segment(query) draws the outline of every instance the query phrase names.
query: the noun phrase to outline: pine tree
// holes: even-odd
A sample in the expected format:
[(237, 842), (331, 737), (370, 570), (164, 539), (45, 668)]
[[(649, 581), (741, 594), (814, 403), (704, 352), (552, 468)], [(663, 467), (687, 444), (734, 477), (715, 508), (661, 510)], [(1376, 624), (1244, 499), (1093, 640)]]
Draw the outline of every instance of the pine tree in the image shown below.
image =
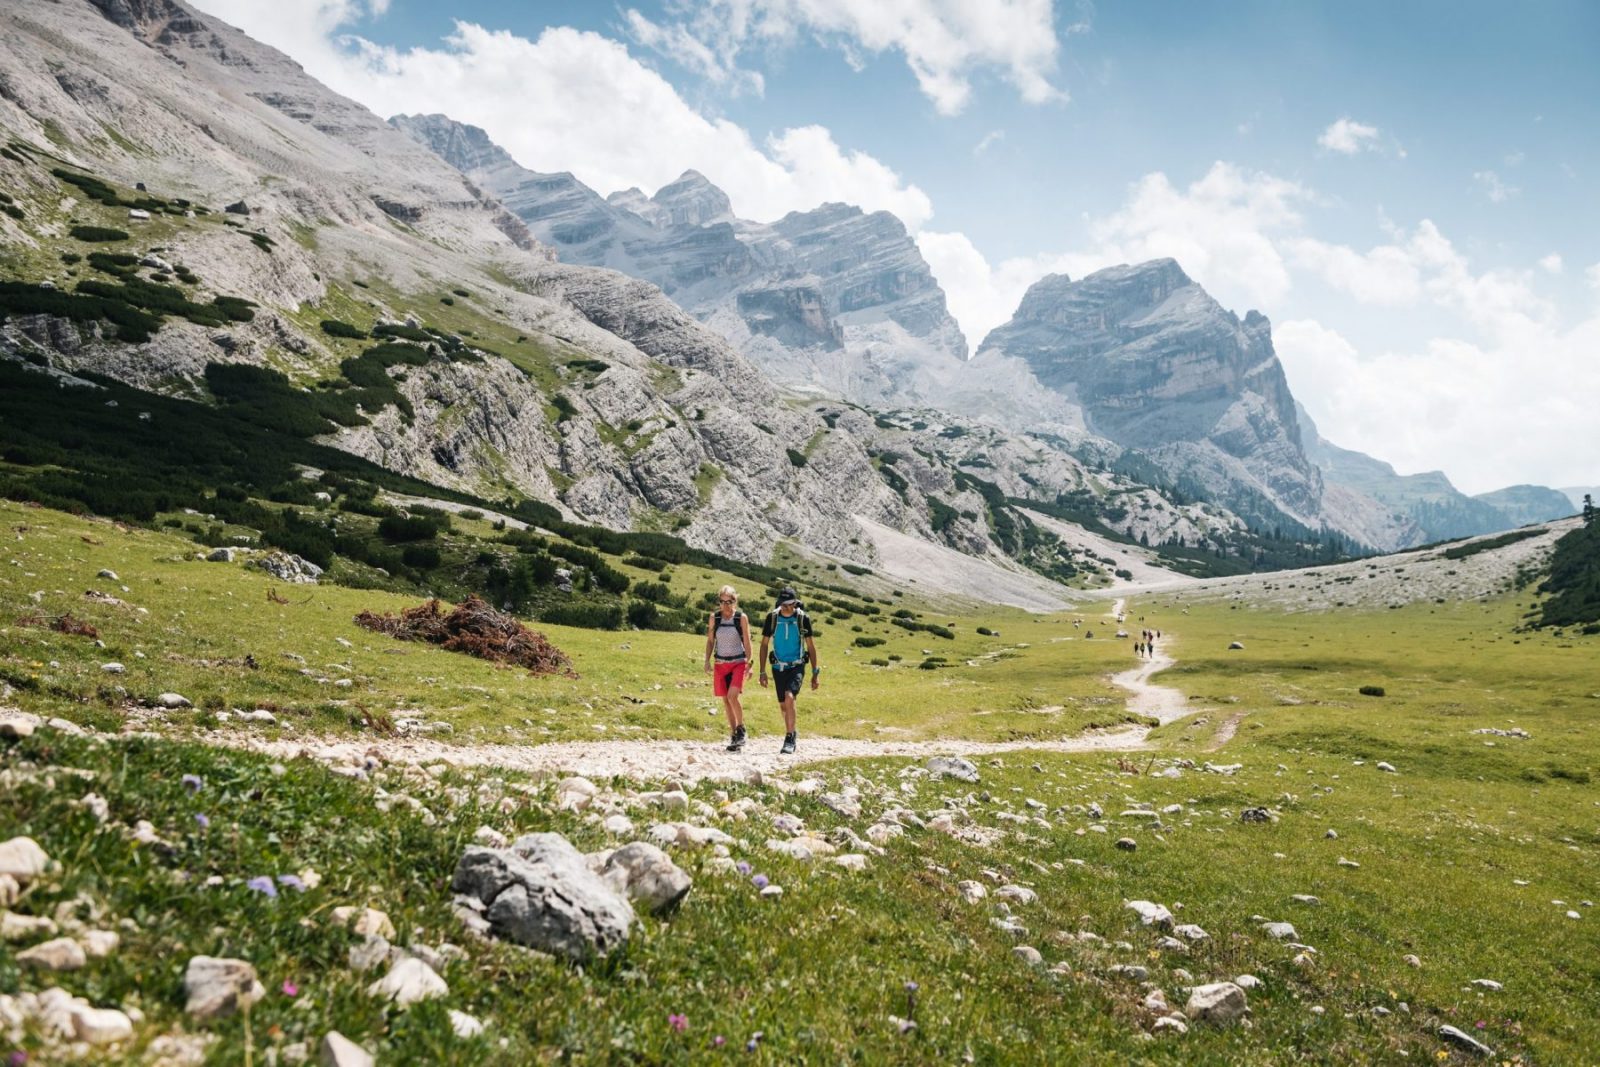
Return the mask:
[(1586, 526), (1594, 523), (1596, 516), (1596, 510), (1591, 494), (1585, 494), (1583, 500), (1583, 519)]

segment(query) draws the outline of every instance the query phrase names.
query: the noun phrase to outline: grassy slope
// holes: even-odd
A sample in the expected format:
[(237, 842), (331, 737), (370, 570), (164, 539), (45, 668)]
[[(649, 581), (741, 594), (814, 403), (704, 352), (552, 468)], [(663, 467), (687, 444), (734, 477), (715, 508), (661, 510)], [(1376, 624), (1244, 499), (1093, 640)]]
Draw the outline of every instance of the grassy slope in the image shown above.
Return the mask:
[[(410, 708), (453, 724), (457, 739), (506, 740), (582, 739), (601, 736), (716, 737), (724, 725), (701, 669), (704, 641), (699, 635), (588, 630), (539, 625), (573, 659), (580, 678), (534, 678), (462, 656), (392, 641), (356, 628), (351, 619), (361, 610), (398, 611), (418, 598), (333, 586), (277, 588), (290, 604), (268, 602), (269, 578), (241, 565), (199, 563), (189, 540), (0, 502), (0, 527), (14, 532), (10, 555), (19, 566), (0, 569), (0, 620), (9, 623), (36, 607), (49, 616), (70, 612), (99, 626), (106, 649), (38, 627), (0, 626), (0, 671), (21, 691), (14, 699), (28, 710), (79, 718), (110, 728), (120, 722), (119, 698), (103, 687), (119, 683), (134, 700), (176, 690), (202, 709), (275, 704), (292, 730), (346, 731), (369, 712), (395, 716)], [(1121, 703), (1101, 676), (1124, 653), (1120, 642), (1056, 641), (1073, 630), (1066, 622), (1001, 611), (963, 622), (955, 640), (908, 633), (883, 621), (861, 622), (862, 636), (843, 624), (822, 623), (818, 635), (826, 687), (802, 702), (807, 733), (862, 737), (959, 735), (983, 738), (1052, 738), (1071, 735), (1090, 723), (1121, 721)], [(674, 591), (694, 598), (731, 580), (753, 599), (761, 591), (724, 574), (679, 565), (670, 580)], [(104, 607), (82, 597), (90, 587), (116, 595), (131, 607)], [(946, 657), (955, 669), (920, 671), (924, 648)], [(890, 653), (906, 657), (893, 668), (872, 667), (867, 661)], [(855, 636), (886, 638), (871, 650), (848, 648)], [(114, 678), (99, 669), (107, 661), (123, 662), (128, 671)], [(757, 714), (777, 717), (771, 701), (756, 699)], [(203, 718), (204, 710), (173, 717), (181, 725)], [(976, 635), (977, 624), (1001, 631), (1001, 638)], [(119, 575), (116, 583), (94, 577), (104, 567)], [(318, 681), (352, 678), (348, 689)], [(656, 574), (624, 566), (635, 580)], [(242, 665), (251, 654), (260, 669)]]
[[(90, 767), (119, 824), (148, 817), (180, 850), (169, 860), (132, 847), (68, 805), (86, 787), (22, 784), (0, 797), (0, 833), (33, 832), (67, 872), (24, 906), (37, 914), (83, 887), (141, 927), (117, 956), (65, 981), (106, 1004), (139, 994), (155, 1028), (178, 1018), (182, 960), (195, 951), (252, 958), (270, 989), (296, 981), (305, 1009), (276, 991), (252, 1019), (258, 1048), (339, 1027), (393, 1062), (520, 1062), (564, 1052), (579, 1060), (691, 1061), (720, 1033), (735, 1050), (757, 1029), (770, 1062), (894, 1061), (1240, 1063), (1433, 1061), (1441, 1022), (1475, 1032), (1509, 1062), (1583, 1063), (1600, 1041), (1590, 999), (1600, 977), (1595, 898), (1600, 855), (1592, 777), (1599, 768), (1600, 667), (1593, 640), (1512, 634), (1519, 605), (1421, 605), (1399, 611), (1290, 616), (1160, 600), (1131, 603), (1128, 622), (1162, 627), (1182, 666), (1164, 675), (1206, 709), (1204, 727), (1162, 729), (1175, 754), (1244, 764), (1233, 778), (1188, 771), (1176, 780), (1121, 773), (1111, 756), (1016, 755), (984, 767), (981, 787), (922, 783), (903, 801), (922, 813), (984, 789), (968, 810), (1009, 835), (989, 849), (914, 830), (864, 875), (767, 859), (765, 822), (724, 826), (749, 843), (740, 853), (787, 888), (780, 907), (682, 857), (697, 886), (673, 922), (648, 921), (623, 957), (585, 972), (483, 947), (445, 971), (455, 1006), (491, 1021), (487, 1040), (452, 1040), (441, 1004), (387, 1016), (358, 992), (371, 978), (344, 969), (348, 936), (298, 920), (349, 902), (388, 909), (407, 940), (458, 940), (444, 887), (455, 858), (480, 821), (506, 831), (558, 828), (587, 848), (603, 843), (592, 825), (547, 810), (547, 793), (503, 816), (494, 792), (457, 806), (415, 786), (440, 822), (372, 808), (372, 790), (295, 761), (280, 779), (252, 756), (149, 741), (99, 747), (38, 737), (0, 759)], [(27, 523), (0, 591), (9, 613), (24, 589), (75, 598), (110, 563), (153, 616), (116, 639), (148, 650), (121, 680), (140, 693), (181, 670), (197, 701), (269, 678), (300, 695), (305, 681), (275, 665), (249, 678), (172, 663), (166, 654), (237, 655), (273, 631), (239, 632), (267, 606), (259, 582), (232, 567), (158, 560), (188, 550), (183, 542), (19, 508), (4, 514), (7, 529)], [(545, 686), (420, 649), (397, 657), (341, 628), (361, 593), (324, 588), (281, 624), (311, 660), (351, 662), (387, 698), (412, 680), (417, 698), (468, 724), (495, 721), (464, 685)], [(596, 717), (617, 725), (616, 690), (683, 704), (682, 732), (696, 728), (698, 642), (681, 636), (560, 631), (587, 676), (565, 698), (591, 685)], [(1253, 1028), (1141, 1041), (1143, 990), (1106, 972), (1115, 963), (1141, 963), (1181, 1007), (1179, 965), (1201, 981), (1254, 972)], [(953, 886), (988, 869), (1035, 887), (1040, 900), (1015, 909), (1047, 962), (1073, 968), (1065, 979), (1025, 967), (983, 907), (962, 904)], [(1128, 897), (1162, 901), (1212, 934), (1186, 957), (1164, 956), (1121, 906)], [(7, 673), (53, 677), (45, 652), (65, 658), (69, 640), (11, 626), (3, 635)], [(861, 783), (868, 819), (901, 787), (903, 760), (824, 767), (830, 784)], [(321, 888), (269, 904), (240, 887), (244, 878), (309, 866), (325, 875)], [(1309, 970), (1259, 931), (1251, 916), (1290, 921), (1320, 953)], [(862, 684), (884, 672), (834, 675), (852, 705), (890, 716), (897, 691)], [(951, 683), (952, 707), (1018, 664), (912, 674)], [(1026, 653), (1125, 663), (1122, 644), (1034, 641)], [(841, 821), (814, 800), (740, 788), (823, 829)], [(1116, 814), (1134, 803), (1185, 805), (1160, 834)], [(998, 822), (997, 808), (1023, 813), (1025, 796), (1047, 805), (1051, 829)], [(887, 1016), (905, 1014), (904, 981), (921, 984), (915, 1034), (902, 1037)], [(695, 691), (648, 690), (647, 663), (678, 670)], [(176, 892), (173, 869), (225, 879), (217, 890)], [(221, 1025), (220, 1062), (241, 1062), (242, 1023)], [(1218, 754), (1203, 753), (1216, 725), (1239, 715), (1239, 735)], [(1090, 929), (1131, 950), (1052, 939), (1060, 930)], [(1282, 813), (1272, 826), (1241, 825), (1238, 810), (1259, 803)], [(1011, 641), (1024, 627), (1050, 633), (1059, 621), (988, 620)], [(810, 697), (820, 720), (847, 730), (855, 718)], [(39, 710), (70, 708), (64, 699), (23, 692), (13, 699)], [(1474, 727), (1525, 727), (1531, 740), (1472, 735)], [(1106, 810), (1109, 833), (1084, 832), (1091, 800)], [(207, 790), (190, 799), (177, 781), (184, 772), (206, 776)], [(653, 730), (677, 732), (671, 711), (645, 707)], [(0, 990), (27, 983), (0, 952)], [(1500, 994), (1471, 989), (1475, 977), (1504, 982)], [(686, 1013), (690, 1030), (674, 1034), (667, 1014)], [(1320, 908), (1290, 903), (1292, 893), (1319, 895)], [(195, 810), (213, 818), (207, 835), (192, 829)], [(1140, 842), (1132, 854), (1111, 846), (1124, 833)], [(1377, 683), (1385, 698), (1355, 692)]]

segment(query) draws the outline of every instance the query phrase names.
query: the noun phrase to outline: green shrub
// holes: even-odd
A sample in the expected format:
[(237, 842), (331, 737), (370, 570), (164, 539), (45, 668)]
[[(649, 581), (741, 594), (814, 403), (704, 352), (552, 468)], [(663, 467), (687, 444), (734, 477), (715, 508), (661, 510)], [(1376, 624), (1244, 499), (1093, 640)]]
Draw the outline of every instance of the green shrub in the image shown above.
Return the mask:
[(867, 567), (850, 563), (843, 563), (842, 568), (848, 573), (858, 576), (867, 576), (873, 573), (871, 569)]
[(883, 645), (886, 639), (880, 637), (863, 636), (855, 638), (853, 643), (854, 647), (871, 648)]
[(440, 297), (440, 303), (449, 306), (453, 306), (455, 302), (453, 298), (449, 296)]
[(868, 661), (870, 665), (880, 667), (886, 667), (890, 666), (890, 660), (883, 658), (874, 658)]
[(70, 266), (79, 262), (84, 258), (79, 253), (73, 252), (63, 252), (60, 256), (61, 261), (65, 264)]
[(368, 337), (367, 332), (353, 325), (339, 320), (325, 319), (320, 322), (321, 330), (330, 336), (360, 340)]
[(75, 239), (86, 242), (110, 242), (127, 240), (130, 235), (123, 230), (106, 227), (83, 225), (74, 225), (69, 231), (70, 235)]
[(418, 544), (406, 545), (402, 552), (402, 560), (406, 566), (420, 570), (432, 570), (440, 566), (441, 560), (441, 554), (438, 548), (432, 545)]
[(994, 631), (988, 627), (984, 626), (980, 626), (976, 628), (976, 633), (983, 636), (996, 636)]
[(396, 515), (382, 519), (377, 528), (379, 536), (389, 542), (415, 542), (431, 540), (437, 536), (440, 531), (440, 524), (430, 516), (420, 515)]
[(792, 465), (797, 468), (806, 466), (807, 460), (804, 454), (792, 448), (787, 448), (785, 451)]
[(1359, 688), (1359, 694), (1374, 697), (1382, 697), (1386, 695), (1384, 687), (1371, 685), (1364, 685)]
[(550, 606), (542, 609), (539, 617), (541, 621), (554, 625), (561, 625), (588, 629), (617, 630), (621, 628), (624, 616), (622, 608), (617, 604), (573, 603)]

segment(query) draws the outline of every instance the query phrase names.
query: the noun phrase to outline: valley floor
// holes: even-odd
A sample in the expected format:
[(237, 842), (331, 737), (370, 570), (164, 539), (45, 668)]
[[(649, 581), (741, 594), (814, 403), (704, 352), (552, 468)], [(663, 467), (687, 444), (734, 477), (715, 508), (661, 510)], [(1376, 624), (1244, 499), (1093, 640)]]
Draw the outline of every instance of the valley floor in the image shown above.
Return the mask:
[[(825, 687), (802, 694), (800, 761), (778, 757), (771, 691), (746, 693), (751, 748), (729, 756), (692, 635), (551, 630), (581, 677), (539, 679), (357, 630), (354, 611), (405, 607), (402, 597), (334, 587), (303, 587), (273, 603), (265, 577), (241, 565), (200, 563), (183, 539), (0, 503), (12, 541), (0, 572), (0, 664), (7, 703), (36, 718), (0, 730), (0, 840), (26, 834), (55, 862), (8, 903), (13, 941), (0, 946), (0, 1009), (55, 986), (132, 1020), (111, 1058), (131, 1062), (293, 1062), (335, 1029), (390, 1063), (696, 1062), (736, 1052), (764, 1062), (1274, 1063), (1478, 1062), (1468, 1038), (1510, 1064), (1588, 1063), (1600, 1034), (1589, 1000), (1600, 979), (1600, 838), (1597, 638), (1518, 629), (1533, 595), (1499, 591), (1485, 559), (1376, 561), (1392, 591), (1471, 575), (1491, 596), (1306, 611), (1278, 595), (1350, 598), (1366, 571), (1261, 576), (1211, 597), (1192, 585), (1057, 615), (921, 610), (953, 627), (954, 637), (863, 627), (881, 643), (859, 648), (842, 625), (824, 632)], [(675, 913), (641, 918), (626, 946), (584, 968), (470, 934), (453, 911), (448, 881), (466, 846), (535, 831), (560, 833), (587, 852), (643, 838), (662, 842), (694, 886)], [(196, 954), (247, 960), (267, 991), (249, 1013), (204, 1021), (185, 1011), (184, 966)], [(445, 992), (400, 1011), (367, 990), (408, 955), (435, 967)], [(13, 1014), (0, 1016), (0, 1040), (38, 1061), (98, 1055)], [(46, 937), (44, 919), (61, 938), (115, 948), (68, 971), (48, 972), (20, 958)], [(379, 908), (393, 928), (372, 971), (374, 946), (328, 918), (340, 906)], [(1244, 1022), (1213, 1017), (1191, 990), (1236, 981), (1249, 1003)], [(1127, 632), (1161, 628), (1158, 656), (1135, 661)], [(40, 624), (70, 614), (93, 623), (103, 644)], [(931, 757), (968, 755), (972, 780), (940, 775)], [(685, 591), (720, 577), (679, 568)], [(485, 1024), (462, 1037), (451, 1010)]]

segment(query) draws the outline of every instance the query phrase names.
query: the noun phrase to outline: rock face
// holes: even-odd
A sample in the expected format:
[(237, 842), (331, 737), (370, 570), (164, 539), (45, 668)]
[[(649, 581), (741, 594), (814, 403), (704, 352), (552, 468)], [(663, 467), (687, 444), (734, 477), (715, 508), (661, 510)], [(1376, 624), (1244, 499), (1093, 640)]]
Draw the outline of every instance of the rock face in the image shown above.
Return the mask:
[(1549, 487), (1524, 484), (1476, 495), (1473, 499), (1493, 507), (1505, 517), (1510, 526), (1519, 526), (1567, 517), (1579, 510), (1565, 494)]
[(492, 935), (577, 961), (604, 954), (624, 943), (635, 917), (632, 905), (607, 882), (590, 870), (583, 855), (559, 834), (541, 833), (521, 837), (507, 850), (470, 847), (459, 862), (453, 880), (453, 891), (478, 899), (484, 906)]
[(892, 215), (834, 202), (766, 224), (737, 219), (726, 194), (692, 169), (648, 197), (634, 188), (603, 198), (567, 173), (543, 174), (519, 168), (482, 130), (439, 115), (399, 116), (389, 121), (499, 198), (566, 262), (609, 267), (652, 282), (725, 337), (780, 384), (815, 389), (861, 403), (915, 403), (934, 397), (939, 382), (957, 371), (967, 352), (966, 341), (947, 309), (943, 293), (903, 224)]
[(1012, 320), (988, 335), (969, 369), (977, 375), (1008, 357), (1022, 361), (1043, 387), (1080, 405), (1088, 430), (1146, 455), (1175, 480), (1199, 487), (1198, 495), (1224, 503), (1245, 518), (1269, 524), (1287, 517), (1315, 530), (1322, 526), (1322, 477), (1302, 452), (1294, 402), (1273, 349), (1268, 319), (1253, 310), (1242, 320), (1219, 305), (1171, 259), (1102, 270), (1076, 282), (1064, 275), (1050, 275), (1029, 288)]

